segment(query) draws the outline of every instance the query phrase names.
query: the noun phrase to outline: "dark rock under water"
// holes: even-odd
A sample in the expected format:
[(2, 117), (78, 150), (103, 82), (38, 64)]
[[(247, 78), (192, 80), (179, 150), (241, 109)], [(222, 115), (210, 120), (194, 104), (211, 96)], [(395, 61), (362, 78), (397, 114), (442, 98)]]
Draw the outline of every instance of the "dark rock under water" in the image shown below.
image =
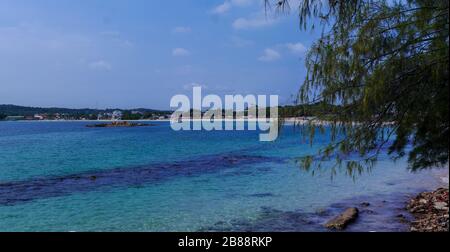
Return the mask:
[[(180, 176), (195, 176), (220, 170), (247, 164), (251, 164), (267, 162), (283, 162), (283, 160), (275, 158), (260, 156), (231, 153), (227, 153), (222, 155), (217, 155), (203, 156), (188, 160), (163, 163), (156, 163), (143, 166), (118, 168), (99, 171), (87, 172), (62, 176), (52, 176), (29, 179), (29, 180), (0, 183), (0, 205), (14, 205), (28, 202), (33, 200), (53, 197), (57, 197), (79, 192), (87, 192), (97, 190), (106, 190), (114, 188), (132, 186), (134, 187), (144, 185), (148, 183), (156, 183)], [(244, 169), (240, 169), (231, 175), (238, 176), (246, 173), (258, 171), (247, 171)], [(254, 195), (257, 197), (266, 195)]]
[(332, 219), (325, 224), (325, 227), (332, 229), (342, 230), (346, 228), (350, 223), (354, 222), (357, 218), (359, 213), (359, 209), (354, 207), (350, 207), (352, 208), (347, 208), (344, 212)]
[[(260, 214), (256, 220), (244, 219), (236, 219), (229, 221), (221, 221), (207, 227), (202, 228), (198, 231), (210, 231), (226, 232), (230, 231), (239, 232), (331, 232), (336, 231), (340, 232), (344, 231), (349, 232), (403, 232), (409, 230), (409, 225), (413, 218), (411, 214), (406, 211), (405, 206), (407, 201), (411, 196), (410, 192), (403, 193), (372, 195), (368, 196), (351, 198), (325, 207), (313, 212), (306, 212), (300, 209), (291, 211), (285, 211), (268, 207), (264, 207), (260, 209)], [(329, 220), (335, 217), (351, 206), (361, 205), (363, 203), (369, 203), (361, 208), (356, 219), (343, 230), (330, 230), (324, 226)]]

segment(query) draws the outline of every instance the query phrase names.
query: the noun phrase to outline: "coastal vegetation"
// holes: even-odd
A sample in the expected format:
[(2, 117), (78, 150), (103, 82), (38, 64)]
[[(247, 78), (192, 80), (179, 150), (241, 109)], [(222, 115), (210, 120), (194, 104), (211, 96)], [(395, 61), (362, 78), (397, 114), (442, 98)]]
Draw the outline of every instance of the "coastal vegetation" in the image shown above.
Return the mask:
[(159, 110), (141, 108), (125, 110), (123, 109), (91, 109), (87, 108), (81, 109), (57, 108), (51, 108), (31, 107), (11, 105), (0, 105), (0, 120), (4, 119), (9, 116), (14, 117), (19, 116), (26, 120), (40, 120), (44, 119), (53, 120), (57, 119), (76, 120), (80, 120), (84, 119), (88, 120), (107, 119), (112, 119), (113, 113), (118, 111), (121, 114), (120, 119), (127, 120), (155, 119), (169, 115), (173, 112), (169, 111)]
[[(83, 118), (92, 120), (103, 119), (107, 119), (101, 117), (102, 115), (111, 114), (115, 111), (119, 111), (123, 112), (120, 119), (123, 120), (135, 120), (158, 119), (161, 117), (168, 118), (172, 113), (172, 111), (164, 111), (148, 109), (135, 109), (131, 110), (113, 109), (100, 110), (94, 109), (78, 109), (56, 108), (45, 108), (27, 107), (11, 105), (0, 105), (0, 120), (4, 119), (8, 116), (20, 116), (25, 119), (29, 118), (35, 120), (39, 119), (35, 115), (47, 116), (45, 119), (57, 119), (57, 114), (62, 119), (67, 119), (80, 120)], [(294, 105), (279, 106), (278, 108), (280, 117), (284, 118), (307, 117), (312, 117), (325, 112), (332, 113), (334, 109), (333, 106), (328, 106), (318, 103), (316, 104)], [(266, 108), (266, 116), (270, 116), (270, 109)], [(192, 119), (194, 116), (194, 110), (189, 111)], [(248, 116), (248, 108), (246, 108), (243, 115)], [(226, 110), (222, 110), (222, 115), (226, 114)], [(236, 113), (234, 110), (233, 116), (235, 119)]]
[[(360, 171), (366, 167), (372, 167), (382, 149), (386, 147), (393, 158), (408, 156), (409, 166), (412, 170), (429, 168), (448, 164), (449, 142), (449, 87), (448, 83), (449, 55), (449, 2), (445, 0), (433, 0), (381, 1), (363, 0), (337, 1), (305, 0), (300, 2), (299, 11), (300, 29), (314, 29), (319, 19), (323, 29), (321, 37), (312, 45), (306, 57), (307, 75), (299, 91), (298, 104), (327, 104), (333, 111), (317, 110), (315, 120), (328, 120), (331, 124), (331, 143), (319, 153), (323, 160), (332, 156), (337, 158), (336, 167), (346, 167), (350, 172), (355, 169)], [(266, 6), (276, 5), (276, 9), (281, 12), (290, 10), (288, 0), (266, 0)], [(300, 163), (305, 169), (321, 166), (311, 155), (300, 158)], [(313, 143), (317, 126), (312, 122), (309, 127), (304, 128), (304, 135)], [(344, 157), (351, 153), (358, 153), (362, 158), (358, 161), (345, 161)]]

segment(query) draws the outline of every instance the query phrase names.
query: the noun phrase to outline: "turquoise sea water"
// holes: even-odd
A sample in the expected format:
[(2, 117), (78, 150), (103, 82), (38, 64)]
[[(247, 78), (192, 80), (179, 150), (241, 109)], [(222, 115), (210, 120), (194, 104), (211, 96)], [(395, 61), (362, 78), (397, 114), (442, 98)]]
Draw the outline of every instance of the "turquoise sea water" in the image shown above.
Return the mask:
[(248, 131), (172, 131), (168, 122), (157, 122), (151, 127), (121, 128), (86, 128), (87, 122), (0, 122), (0, 231), (229, 231), (325, 231), (321, 224), (347, 206), (369, 200), (372, 205), (350, 230), (369, 231), (373, 230), (390, 231), (405, 230), (405, 225), (395, 220), (407, 196), (436, 186), (437, 177), (431, 172), (411, 173), (407, 170), (405, 161), (394, 162), (383, 156), (374, 169), (354, 179), (341, 172), (332, 179), (327, 168), (314, 175), (303, 171), (295, 164), (294, 159), (306, 153), (312, 153), (329, 140), (327, 135), (320, 136), (313, 147), (303, 143), (291, 125), (284, 128), (278, 141), (270, 143), (258, 141), (258, 132)]

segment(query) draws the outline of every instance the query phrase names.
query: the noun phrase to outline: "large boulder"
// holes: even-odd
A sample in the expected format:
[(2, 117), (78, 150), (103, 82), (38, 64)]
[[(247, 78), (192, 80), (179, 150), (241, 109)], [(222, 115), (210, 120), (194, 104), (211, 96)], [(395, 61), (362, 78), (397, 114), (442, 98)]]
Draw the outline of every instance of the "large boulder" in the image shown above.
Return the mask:
[(342, 230), (346, 228), (348, 224), (349, 224), (354, 221), (355, 221), (358, 216), (359, 212), (358, 208), (349, 208), (347, 209), (342, 213), (336, 217), (332, 219), (325, 224), (325, 227), (332, 229)]

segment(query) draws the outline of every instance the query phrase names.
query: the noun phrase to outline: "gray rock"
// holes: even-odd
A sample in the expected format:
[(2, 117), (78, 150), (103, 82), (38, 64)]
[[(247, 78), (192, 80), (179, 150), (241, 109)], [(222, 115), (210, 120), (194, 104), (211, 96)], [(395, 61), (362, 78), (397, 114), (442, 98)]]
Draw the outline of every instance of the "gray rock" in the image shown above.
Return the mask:
[(428, 201), (425, 199), (420, 199), (419, 202), (421, 204), (428, 204)]
[(348, 224), (356, 220), (357, 216), (358, 218), (359, 210), (356, 208), (348, 208), (342, 213), (338, 216), (329, 221), (325, 224), (325, 227), (332, 229), (342, 230), (346, 228)]
[(448, 204), (445, 202), (435, 202), (434, 204), (434, 208), (438, 210), (443, 210), (448, 211)]

